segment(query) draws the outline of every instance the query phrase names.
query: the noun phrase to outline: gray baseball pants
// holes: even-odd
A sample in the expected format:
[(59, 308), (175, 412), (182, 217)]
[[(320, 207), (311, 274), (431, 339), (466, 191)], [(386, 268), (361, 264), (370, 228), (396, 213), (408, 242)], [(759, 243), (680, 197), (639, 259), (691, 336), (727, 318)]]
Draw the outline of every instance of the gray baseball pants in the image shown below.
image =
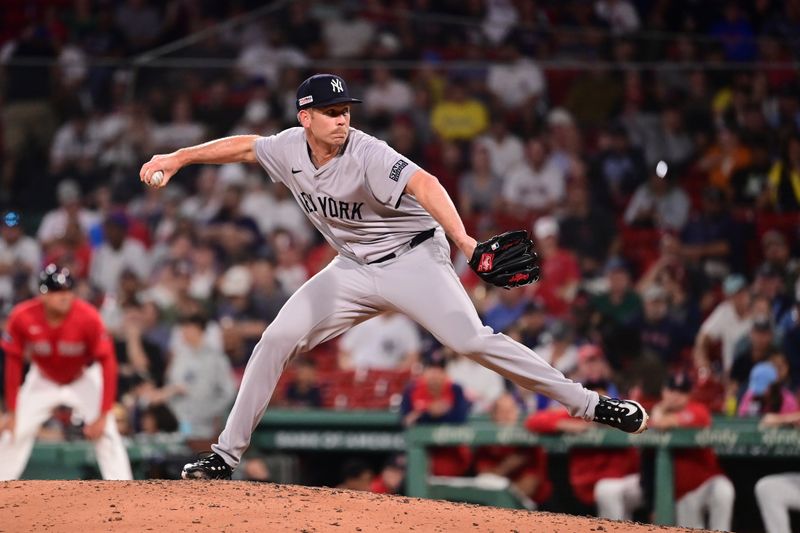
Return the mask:
[(457, 277), (449, 256), (450, 247), (441, 230), (437, 230), (434, 237), (391, 260), (371, 265), (360, 264), (340, 255), (293, 294), (263, 334), (248, 362), (236, 400), (217, 443), (211, 446), (231, 467), (236, 467), (250, 442), (251, 435), (263, 416), (280, 375), (291, 358), (339, 335), (354, 325), (388, 309), (405, 314), (436, 337), (438, 341), (527, 389), (541, 393), (563, 404), (573, 416), (591, 420), (599, 398), (597, 394), (570, 380), (525, 346), (483, 325), (468, 295)]

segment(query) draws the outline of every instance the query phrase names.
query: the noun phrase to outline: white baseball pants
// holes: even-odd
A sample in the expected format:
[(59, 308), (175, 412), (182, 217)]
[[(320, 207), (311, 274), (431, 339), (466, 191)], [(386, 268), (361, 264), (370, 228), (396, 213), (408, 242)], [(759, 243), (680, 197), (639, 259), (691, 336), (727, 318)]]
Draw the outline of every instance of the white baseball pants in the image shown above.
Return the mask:
[(731, 481), (725, 475), (717, 475), (710, 478), (697, 488), (681, 497), (676, 503), (676, 518), (678, 526), (696, 528), (706, 528), (704, 516), (708, 512), (708, 528), (712, 530), (730, 531), (731, 527), (735, 490)]
[(599, 517), (614, 520), (632, 520), (633, 513), (643, 502), (643, 492), (640, 485), (640, 474), (630, 474), (620, 478), (604, 478), (595, 483), (594, 492)]
[[(102, 390), (102, 371), (99, 364), (95, 364), (85, 370), (82, 376), (73, 382), (65, 385), (61, 385), (44, 377), (35, 365), (32, 365), (18, 394), (14, 436), (7, 431), (0, 435), (0, 480), (18, 479), (27, 465), (35, 440), (36, 435), (42, 424), (49, 419), (54, 408), (60, 405), (70, 406), (75, 413), (88, 423), (95, 421), (99, 415)], [(104, 433), (94, 444), (97, 459), (102, 478), (108, 480), (132, 480), (132, 474), (127, 452), (117, 428), (116, 419), (109, 413), (106, 418)]]
[(280, 375), (292, 356), (308, 351), (323, 342), (339, 335), (354, 325), (390, 308), (410, 317), (447, 346), (527, 389), (542, 393), (562, 403), (573, 416), (591, 420), (599, 398), (597, 394), (570, 380), (525, 346), (483, 325), (468, 295), (459, 281), (449, 257), (449, 245), (441, 230), (434, 237), (394, 259), (373, 265), (363, 265), (340, 255), (293, 294), (267, 329), (254, 349), (245, 371), (239, 392), (224, 429), (212, 450), (222, 456), (230, 466), (236, 467), (265, 411)]
[(789, 510), (800, 511), (800, 472), (791, 472), (766, 476), (760, 479), (755, 486), (755, 493), (758, 505), (760, 510), (766, 533), (791, 533)]

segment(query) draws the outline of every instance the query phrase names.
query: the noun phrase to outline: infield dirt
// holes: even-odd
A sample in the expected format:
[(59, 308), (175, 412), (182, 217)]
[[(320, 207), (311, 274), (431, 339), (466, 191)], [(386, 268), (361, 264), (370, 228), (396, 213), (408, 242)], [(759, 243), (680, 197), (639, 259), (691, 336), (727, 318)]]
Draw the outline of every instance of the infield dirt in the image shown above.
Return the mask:
[(335, 489), (242, 482), (162, 481), (13, 481), (0, 483), (0, 531), (11, 533), (35, 531), (82, 533), (105, 532), (185, 531), (190, 532), (432, 532), (520, 532), (567, 533), (592, 532), (615, 533), (673, 532), (690, 531), (685, 529), (546, 513), (519, 511), (396, 496), (389, 496)]

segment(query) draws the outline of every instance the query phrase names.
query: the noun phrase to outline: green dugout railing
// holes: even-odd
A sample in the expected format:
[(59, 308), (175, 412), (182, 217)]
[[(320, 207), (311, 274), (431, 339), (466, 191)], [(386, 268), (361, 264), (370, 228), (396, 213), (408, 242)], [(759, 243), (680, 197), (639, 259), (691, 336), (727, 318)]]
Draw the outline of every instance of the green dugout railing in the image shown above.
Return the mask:
[(460, 445), (480, 446), (498, 444), (524, 446), (540, 446), (552, 453), (565, 453), (574, 448), (596, 448), (632, 447), (651, 448), (656, 449), (655, 486), (655, 522), (661, 525), (674, 525), (674, 486), (672, 453), (675, 449), (686, 448), (712, 447), (720, 457), (800, 456), (800, 430), (772, 429), (761, 431), (751, 422), (740, 423), (734, 422), (703, 430), (675, 430), (668, 432), (649, 431), (640, 435), (630, 435), (618, 431), (594, 428), (580, 434), (548, 435), (533, 434), (518, 426), (500, 427), (487, 423), (477, 423), (461, 426), (420, 426), (410, 429), (406, 434), (408, 460), (407, 487), (409, 496), (426, 497), (428, 493), (428, 458), (426, 449), (430, 447)]

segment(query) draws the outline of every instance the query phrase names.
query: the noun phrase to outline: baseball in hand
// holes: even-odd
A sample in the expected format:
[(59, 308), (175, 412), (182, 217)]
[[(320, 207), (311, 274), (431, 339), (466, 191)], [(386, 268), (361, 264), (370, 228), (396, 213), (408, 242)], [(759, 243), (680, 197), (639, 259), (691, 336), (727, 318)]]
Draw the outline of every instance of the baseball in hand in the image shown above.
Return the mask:
[(150, 184), (153, 186), (160, 186), (162, 182), (164, 175), (163, 171), (159, 170), (155, 172), (151, 176), (150, 180)]

